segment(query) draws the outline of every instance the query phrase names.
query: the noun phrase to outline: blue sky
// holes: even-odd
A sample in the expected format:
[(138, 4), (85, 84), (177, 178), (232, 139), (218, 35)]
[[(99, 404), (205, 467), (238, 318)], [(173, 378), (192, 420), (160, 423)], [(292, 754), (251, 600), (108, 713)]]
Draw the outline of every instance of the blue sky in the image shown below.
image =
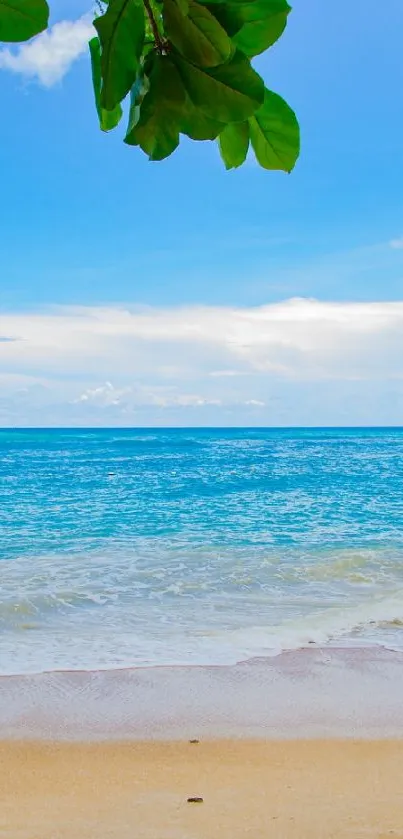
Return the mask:
[[(296, 110), (301, 124), (303, 153), (293, 174), (266, 173), (250, 161), (240, 171), (224, 172), (215, 144), (183, 142), (176, 154), (161, 164), (151, 163), (137, 150), (122, 144), (122, 130), (104, 136), (97, 128), (86, 54), (76, 59), (61, 80), (49, 87), (19, 71), (0, 70), (0, 92), (3, 108), (1, 145), (2, 197), (0, 211), (2, 250), (0, 298), (0, 335), (14, 340), (0, 343), (0, 380), (3, 388), (1, 424), (220, 424), (401, 422), (403, 407), (403, 367), (391, 362), (390, 353), (401, 354), (400, 306), (384, 309), (373, 326), (374, 303), (392, 303), (402, 298), (403, 256), (403, 62), (401, 56), (402, 0), (388, 0), (386, 15), (373, 0), (331, 5), (320, 0), (296, 0), (285, 36), (257, 64), (269, 87), (283, 95)], [(278, 305), (295, 298), (313, 298), (329, 308), (312, 310), (305, 322), (305, 340), (293, 346), (295, 306), (285, 332), (276, 336), (276, 347), (292, 347), (299, 363), (273, 362), (272, 348), (263, 359), (245, 359), (238, 333), (239, 312), (248, 322), (263, 311), (263, 344), (273, 346), (270, 323)], [(153, 324), (150, 335), (139, 338), (137, 321), (108, 344), (116, 313), (150, 306), (150, 317), (172, 323), (179, 312), (193, 325), (193, 338), (161, 335)], [(331, 352), (323, 343), (323, 323), (338, 323), (341, 310), (349, 320), (348, 339), (335, 328), (332, 362), (314, 373), (305, 342), (312, 333), (312, 313), (322, 337), (309, 351), (319, 360)], [(71, 362), (77, 330), (102, 311), (103, 336), (81, 347), (80, 366)], [(62, 1), (52, 22), (79, 19), (90, 7), (80, 0)], [(220, 349), (199, 336), (195, 354), (195, 333), (205, 333), (205, 316), (199, 307), (207, 307), (212, 318), (219, 317)], [(65, 345), (57, 350), (55, 334), (65, 314), (75, 318)], [(42, 316), (50, 330), (43, 347), (31, 332)], [(178, 359), (194, 354), (194, 369), (184, 373)], [(349, 358), (334, 366), (342, 343), (351, 348)], [(362, 346), (363, 322), (371, 334), (365, 353)], [(381, 371), (373, 355), (386, 359)], [(211, 382), (221, 380), (219, 390), (211, 390)], [(58, 363), (48, 361), (54, 347)], [(141, 387), (152, 395), (139, 397)]]

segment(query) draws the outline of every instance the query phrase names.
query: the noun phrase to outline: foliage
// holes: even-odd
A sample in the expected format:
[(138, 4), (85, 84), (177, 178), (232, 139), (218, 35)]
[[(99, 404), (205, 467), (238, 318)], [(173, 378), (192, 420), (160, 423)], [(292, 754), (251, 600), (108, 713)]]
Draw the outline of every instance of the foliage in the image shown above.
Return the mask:
[(17, 42), (27, 40), (46, 29), (48, 24), (49, 10), (46, 0), (0, 0), (0, 41), (11, 42)]
[[(262, 79), (251, 64), (251, 59), (270, 48), (284, 32), (291, 9), (286, 0), (108, 0), (97, 0), (98, 10), (94, 23), (97, 34), (89, 43), (96, 108), (101, 129), (106, 132), (116, 127), (123, 116), (122, 102), (130, 96), (128, 127), (124, 142), (139, 147), (153, 160), (165, 159), (178, 147), (182, 133), (194, 140), (217, 140), (223, 162), (228, 170), (243, 165), (251, 146), (259, 163), (264, 169), (291, 171), (299, 155), (299, 127), (295, 114), (281, 97), (266, 88)], [(11, 42), (26, 40), (47, 28), (48, 21), (47, 0), (0, 0), (0, 40)]]

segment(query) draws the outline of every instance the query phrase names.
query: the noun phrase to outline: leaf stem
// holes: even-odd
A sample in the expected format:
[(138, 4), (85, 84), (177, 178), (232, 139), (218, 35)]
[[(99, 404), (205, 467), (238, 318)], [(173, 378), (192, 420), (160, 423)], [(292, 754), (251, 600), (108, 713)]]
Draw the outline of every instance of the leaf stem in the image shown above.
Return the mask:
[(162, 55), (164, 51), (164, 44), (159, 32), (156, 20), (155, 20), (150, 0), (144, 0), (144, 5), (152, 28), (155, 41), (158, 50)]

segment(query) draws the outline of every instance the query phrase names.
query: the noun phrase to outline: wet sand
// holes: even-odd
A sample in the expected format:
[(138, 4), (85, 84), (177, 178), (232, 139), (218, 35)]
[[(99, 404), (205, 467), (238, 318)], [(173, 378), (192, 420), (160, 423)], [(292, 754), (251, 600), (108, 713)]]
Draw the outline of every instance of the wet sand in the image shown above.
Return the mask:
[(194, 736), (205, 739), (258, 738), (362, 738), (376, 740), (384, 738), (403, 738), (403, 654), (378, 648), (350, 649), (312, 647), (301, 651), (284, 653), (274, 658), (254, 660), (227, 667), (159, 667), (114, 671), (74, 672), (57, 672), (34, 675), (0, 677), (0, 739), (101, 741), (142, 740), (187, 740)]
[[(4, 742), (0, 743), (0, 835), (20, 839), (168, 839), (269, 839), (323, 839), (376, 837), (380, 839), (403, 837), (403, 741), (328, 740), (268, 741), (223, 740), (202, 742), (193, 745), (183, 742), (86, 743)], [(187, 797), (203, 797), (203, 803), (187, 804)]]

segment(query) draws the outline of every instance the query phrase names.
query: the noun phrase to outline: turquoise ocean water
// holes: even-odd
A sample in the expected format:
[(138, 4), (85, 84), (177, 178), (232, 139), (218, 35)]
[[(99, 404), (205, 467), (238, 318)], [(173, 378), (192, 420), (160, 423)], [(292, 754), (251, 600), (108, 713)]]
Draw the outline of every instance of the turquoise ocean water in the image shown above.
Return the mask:
[(0, 430), (0, 673), (22, 673), (64, 669), (92, 669), (161, 664), (228, 664), (256, 656), (269, 656), (315, 643), (345, 645), (377, 644), (403, 650), (403, 429), (286, 430), (248, 429), (224, 430), (79, 430)]

